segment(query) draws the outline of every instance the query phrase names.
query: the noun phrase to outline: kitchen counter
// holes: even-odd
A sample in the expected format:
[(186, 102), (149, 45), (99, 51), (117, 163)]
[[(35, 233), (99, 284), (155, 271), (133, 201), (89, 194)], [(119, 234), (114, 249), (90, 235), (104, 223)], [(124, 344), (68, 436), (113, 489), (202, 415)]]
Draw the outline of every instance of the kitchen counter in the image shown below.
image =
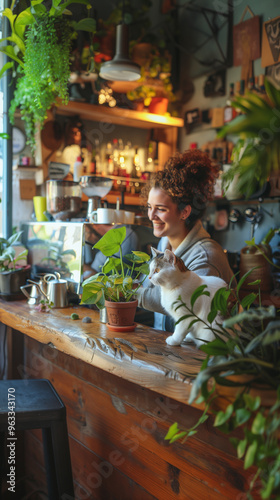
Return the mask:
[[(169, 426), (176, 421), (179, 425), (189, 427), (195, 423), (201, 414), (201, 409), (187, 404), (192, 381), (199, 368), (204, 355), (191, 345), (182, 347), (169, 346), (165, 343), (166, 333), (138, 324), (133, 333), (114, 333), (99, 321), (99, 312), (80, 306), (52, 310), (48, 313), (37, 312), (24, 301), (10, 302), (0, 301), (0, 322), (8, 326), (9, 368), (10, 378), (49, 378), (66, 405), (76, 500), (88, 499), (143, 500), (188, 499), (199, 500), (203, 498), (219, 500), (236, 498), (244, 490), (248, 479), (227, 438), (210, 425), (211, 418), (200, 427), (198, 433), (184, 444), (177, 442), (170, 446), (164, 439)], [(45, 477), (42, 467), (43, 462), (40, 436), (37, 431), (31, 431), (26, 438), (26, 473), (40, 489), (44, 488)], [(91, 316), (92, 323), (82, 323), (83, 316)], [(79, 314), (80, 320), (69, 319), (73, 311)], [(19, 355), (21, 342), (25, 344), (23, 355)]]

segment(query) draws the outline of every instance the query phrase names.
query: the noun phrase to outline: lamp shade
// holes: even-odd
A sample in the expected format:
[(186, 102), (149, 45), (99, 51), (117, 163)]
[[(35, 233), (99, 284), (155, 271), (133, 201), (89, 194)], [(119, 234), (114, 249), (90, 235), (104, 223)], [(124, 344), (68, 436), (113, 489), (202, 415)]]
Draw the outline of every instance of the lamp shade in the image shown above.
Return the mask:
[(139, 79), (141, 75), (140, 66), (132, 61), (129, 57), (128, 25), (124, 24), (121, 24), (116, 27), (116, 51), (115, 55), (113, 59), (102, 64), (100, 70), (100, 77), (107, 80), (134, 81)]

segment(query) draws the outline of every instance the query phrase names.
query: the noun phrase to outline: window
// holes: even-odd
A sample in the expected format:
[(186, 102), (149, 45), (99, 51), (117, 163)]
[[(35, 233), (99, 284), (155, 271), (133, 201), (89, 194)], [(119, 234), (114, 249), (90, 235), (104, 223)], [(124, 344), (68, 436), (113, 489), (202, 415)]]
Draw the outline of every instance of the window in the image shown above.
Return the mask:
[[(2, 184), (3, 170), (3, 139), (0, 138), (0, 199), (2, 199), (2, 188), (3, 182)], [(0, 132), (3, 132), (3, 81), (4, 80), (0, 79)], [(2, 207), (0, 202), (0, 235), (2, 235)], [(3, 61), (4, 57), (2, 53), (0, 51), (0, 68), (4, 67), (3, 66)], [(0, 12), (0, 35), (2, 39), (2, 15)], [(4, 0), (0, 0), (0, 11), (1, 13), (4, 8)]]

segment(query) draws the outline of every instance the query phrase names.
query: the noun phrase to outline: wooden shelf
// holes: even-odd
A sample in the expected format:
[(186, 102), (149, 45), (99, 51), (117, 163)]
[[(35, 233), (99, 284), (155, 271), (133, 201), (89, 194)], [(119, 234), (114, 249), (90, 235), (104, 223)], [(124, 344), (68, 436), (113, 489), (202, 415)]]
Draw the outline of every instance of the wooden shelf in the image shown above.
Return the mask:
[(95, 105), (83, 102), (69, 101), (68, 105), (59, 105), (56, 109), (57, 113), (63, 115), (78, 115), (83, 119), (100, 122), (106, 122), (126, 126), (146, 129), (157, 128), (180, 127), (184, 127), (184, 121), (182, 118), (170, 117), (120, 108), (110, 108), (99, 105)]

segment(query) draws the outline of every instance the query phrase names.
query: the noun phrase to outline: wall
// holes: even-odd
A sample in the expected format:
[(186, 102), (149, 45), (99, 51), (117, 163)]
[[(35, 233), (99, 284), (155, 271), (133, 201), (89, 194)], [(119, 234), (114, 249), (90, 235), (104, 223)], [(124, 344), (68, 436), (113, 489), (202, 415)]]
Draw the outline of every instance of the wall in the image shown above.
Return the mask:
[[(245, 244), (245, 240), (251, 239), (250, 223), (244, 221), (244, 212), (247, 206), (256, 206), (258, 199), (247, 202), (228, 203), (224, 200), (219, 200), (217, 204), (212, 204), (205, 217), (205, 224), (209, 229), (213, 237), (226, 249), (231, 252), (238, 252)], [(203, 92), (203, 88), (209, 74), (213, 73), (210, 68), (207, 74), (202, 74), (203, 68), (198, 65), (194, 60), (188, 68), (191, 73), (199, 75), (193, 79), (194, 91), (192, 97), (183, 107), (183, 117), (187, 110), (198, 108), (202, 110), (217, 107), (221, 107), (225, 106), (229, 93), (230, 83), (235, 82), (241, 79), (241, 67), (230, 67), (226, 72), (226, 95), (221, 97), (204, 97)], [(210, 127), (210, 125), (205, 124), (193, 128), (191, 133), (187, 133), (185, 128), (180, 130), (179, 135), (179, 147), (180, 151), (187, 150), (192, 142), (196, 142), (200, 148), (207, 142), (216, 139), (217, 130)], [(262, 204), (263, 219), (255, 232), (255, 241), (259, 243), (270, 227), (280, 227), (280, 210), (278, 200), (273, 201), (272, 198), (269, 204)], [(226, 229), (217, 231), (213, 228), (217, 214), (217, 209), (224, 208), (228, 211), (232, 208), (239, 209), (243, 218), (242, 222), (234, 225), (229, 223)], [(274, 0), (269, 0), (264, 3), (259, 0), (255, 0), (250, 6), (254, 14), (261, 16), (261, 24), (269, 19), (280, 15), (280, 7)], [(247, 5), (247, 1), (239, 0), (234, 1), (233, 24), (238, 24)], [(259, 75), (264, 73), (265, 69), (261, 67), (261, 58), (253, 62), (254, 75)], [(211, 8), (221, 6), (222, 2), (211, 2), (211, 5), (206, 1), (197, 3)], [(279, 237), (275, 236), (272, 241), (272, 246), (277, 246), (279, 241)], [(224, 32), (224, 38), (221, 42), (223, 49), (225, 49), (226, 39)], [(243, 20), (249, 19), (250, 16), (248, 12)], [(199, 32), (198, 34), (197, 44), (199, 44)], [(232, 136), (228, 139), (236, 140)], [(207, 49), (205, 46), (204, 52), (204, 56)], [(180, 66), (185, 67), (182, 61)], [(271, 214), (270, 216), (263, 209)]]

